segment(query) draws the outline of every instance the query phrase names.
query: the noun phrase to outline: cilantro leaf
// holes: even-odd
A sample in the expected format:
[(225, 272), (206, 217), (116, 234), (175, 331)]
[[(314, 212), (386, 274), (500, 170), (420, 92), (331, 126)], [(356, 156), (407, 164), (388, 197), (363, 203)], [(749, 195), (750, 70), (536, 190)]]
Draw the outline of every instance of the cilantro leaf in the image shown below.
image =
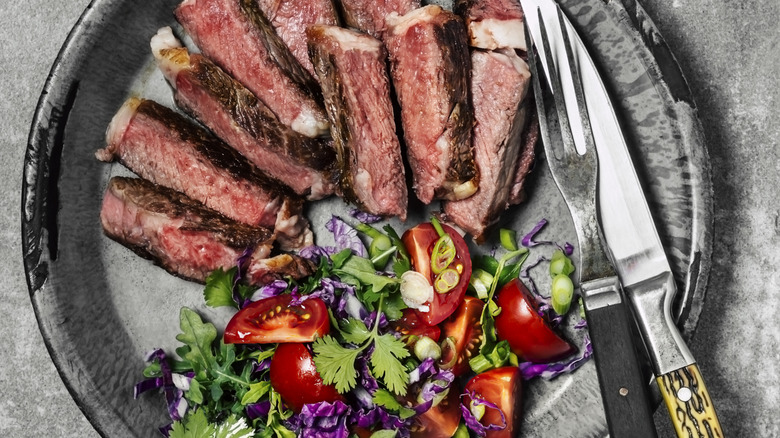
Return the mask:
[(347, 321), (342, 323), (340, 332), (345, 341), (356, 345), (360, 345), (366, 341), (371, 337), (371, 333), (363, 322), (354, 318), (349, 318)]
[(409, 418), (417, 414), (415, 411), (400, 404), (394, 396), (389, 391), (379, 388), (381, 389), (376, 390), (372, 398), (373, 403), (383, 407), (388, 410), (399, 414), (399, 416), (403, 419)]
[(400, 281), (396, 278), (388, 277), (377, 273), (370, 259), (353, 255), (343, 264), (341, 268), (335, 271), (338, 274), (351, 276), (363, 285), (370, 285), (373, 292), (379, 292), (389, 286), (397, 286)]
[(340, 393), (345, 393), (352, 389), (356, 386), (356, 380), (358, 373), (355, 367), (355, 362), (358, 356), (368, 343), (359, 348), (351, 349), (340, 345), (337, 340), (329, 335), (316, 339), (313, 345), (315, 365), (325, 384), (335, 384), (336, 390)]
[(238, 307), (233, 298), (233, 284), (237, 268), (232, 268), (226, 271), (220, 267), (210, 273), (206, 279), (206, 284), (203, 293), (207, 305), (211, 307), (220, 307), (224, 306), (233, 307)]
[(405, 367), (399, 360), (408, 357), (410, 353), (405, 344), (390, 334), (383, 335), (374, 337), (374, 350), (371, 356), (370, 361), (375, 376), (381, 379), (392, 392), (399, 395), (405, 395), (407, 390), (407, 385), (409, 380), (409, 376)]
[(169, 438), (209, 438), (213, 437), (216, 431), (216, 427), (209, 423), (203, 410), (197, 410), (186, 415), (181, 421), (177, 421), (173, 423), (172, 428), (169, 434)]

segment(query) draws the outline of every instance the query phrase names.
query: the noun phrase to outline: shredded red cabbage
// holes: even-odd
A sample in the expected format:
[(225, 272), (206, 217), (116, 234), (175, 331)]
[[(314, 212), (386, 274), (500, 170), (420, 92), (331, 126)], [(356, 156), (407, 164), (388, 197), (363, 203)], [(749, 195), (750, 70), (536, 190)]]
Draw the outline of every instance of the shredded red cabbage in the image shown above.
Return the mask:
[(183, 375), (173, 373), (168, 362), (165, 352), (161, 349), (156, 349), (149, 353), (146, 358), (147, 362), (151, 363), (156, 361), (160, 364), (161, 376), (144, 380), (134, 386), (134, 398), (136, 398), (142, 393), (154, 389), (162, 389), (164, 393), (168, 411), (170, 418), (174, 421), (180, 421), (183, 417), (188, 407), (188, 403), (184, 397), (184, 391), (189, 388), (189, 383), (195, 374), (190, 373)]
[(546, 380), (550, 380), (562, 374), (574, 371), (587, 361), (592, 355), (593, 350), (591, 342), (588, 335), (585, 335), (583, 341), (584, 344), (579, 355), (564, 361), (546, 364), (537, 364), (529, 362), (524, 362), (519, 364), (523, 379), (528, 380), (537, 376)]
[(367, 224), (371, 224), (376, 223), (382, 220), (383, 217), (369, 213), (356, 209), (352, 209), (350, 212), (350, 216), (362, 222)]
[(267, 284), (255, 291), (251, 297), (250, 296), (250, 301), (258, 301), (262, 299), (268, 298), (282, 294), (288, 287), (288, 283), (285, 281), (280, 279)]
[(506, 428), (507, 426), (506, 418), (500, 408), (496, 405), (486, 400), (476, 393), (468, 390), (463, 394), (461, 394), (461, 397), (469, 397), (471, 401), (470, 404), (479, 405), (483, 405), (487, 409), (493, 409), (498, 411), (500, 415), (502, 424), (490, 424), (486, 426), (481, 423), (473, 414), (469, 406), (467, 406), (463, 403), (460, 404), (460, 408), (464, 422), (469, 429), (479, 436), (482, 437), (486, 436), (487, 430), (501, 430)]
[(350, 407), (341, 401), (336, 401), (332, 403), (323, 401), (318, 403), (304, 405), (300, 413), (290, 419), (291, 426), (298, 431), (298, 437), (303, 438), (348, 438), (349, 432), (347, 425), (347, 421), (352, 411)]
[(523, 246), (529, 248), (542, 244), (549, 244), (553, 242), (547, 241), (534, 241), (534, 238), (537, 233), (541, 231), (548, 222), (546, 219), (541, 219), (534, 227), (531, 231), (522, 238), (521, 242)]
[(366, 257), (367, 253), (366, 249), (362, 241), (359, 237), (357, 231), (337, 216), (333, 216), (330, 221), (326, 224), (326, 229), (332, 232), (333, 234), (336, 245), (338, 251), (349, 248), (357, 255), (362, 257)]
[(267, 400), (256, 403), (248, 404), (245, 408), (246, 416), (251, 420), (258, 418), (266, 418), (270, 412), (271, 406), (270, 401)]

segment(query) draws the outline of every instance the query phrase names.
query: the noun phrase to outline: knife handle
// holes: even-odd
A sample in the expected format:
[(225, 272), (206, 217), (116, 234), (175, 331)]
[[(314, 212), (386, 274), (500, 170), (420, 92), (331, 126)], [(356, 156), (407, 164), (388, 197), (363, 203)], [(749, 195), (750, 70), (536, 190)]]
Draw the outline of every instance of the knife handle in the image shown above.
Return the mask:
[(617, 276), (584, 282), (581, 286), (588, 328), (593, 346), (593, 351), (610, 438), (624, 438), (657, 437), (649, 392), (650, 377), (642, 372), (633, 340), (632, 329), (629, 323), (629, 310), (623, 301)]
[(657, 377), (657, 382), (678, 437), (693, 437), (722, 438), (724, 435), (715, 411), (711, 398), (702, 378), (697, 364), (694, 363), (684, 367)]

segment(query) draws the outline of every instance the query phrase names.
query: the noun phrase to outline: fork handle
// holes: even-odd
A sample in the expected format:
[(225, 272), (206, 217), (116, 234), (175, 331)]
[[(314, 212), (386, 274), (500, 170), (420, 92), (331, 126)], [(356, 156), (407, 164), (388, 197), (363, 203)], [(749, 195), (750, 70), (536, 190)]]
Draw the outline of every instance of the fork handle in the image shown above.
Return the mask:
[(619, 279), (615, 276), (583, 282), (581, 288), (588, 327), (593, 347), (593, 352), (610, 438), (630, 437), (635, 438), (657, 438), (649, 392), (650, 377), (642, 373), (633, 340), (632, 327), (629, 322), (629, 310), (623, 301)]

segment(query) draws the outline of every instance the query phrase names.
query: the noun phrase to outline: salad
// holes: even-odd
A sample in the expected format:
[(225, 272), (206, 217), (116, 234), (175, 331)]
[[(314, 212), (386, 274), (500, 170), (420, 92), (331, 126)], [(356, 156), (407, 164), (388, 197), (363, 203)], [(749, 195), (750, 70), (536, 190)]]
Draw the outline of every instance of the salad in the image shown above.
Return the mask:
[[(313, 275), (302, 280), (279, 280), (257, 289), (243, 284), (241, 262), (231, 269), (214, 271), (208, 278), (203, 292), (207, 306), (233, 306), (237, 311), (221, 331), (188, 307), (181, 308), (179, 341), (182, 345), (173, 352), (155, 350), (148, 355), (143, 380), (135, 386), (135, 398), (155, 389), (163, 394), (172, 423), (159, 429), (167, 437), (466, 437), (470, 436), (511, 437), (517, 435), (521, 423), (523, 381), (537, 377), (549, 379), (578, 368), (593, 353), (586, 334), (582, 346), (576, 346), (560, 336), (555, 328), (572, 309), (572, 246), (533, 240), (547, 222), (543, 220), (518, 242), (515, 230), (500, 230), (501, 246), (487, 255), (472, 255), (460, 233), (435, 218), (399, 233), (390, 226), (376, 227), (377, 218), (360, 213), (349, 222), (334, 216), (327, 225), (336, 243), (334, 247), (307, 247), (299, 253), (319, 266)], [(545, 266), (552, 279), (549, 293), (539, 293), (529, 271)], [(545, 250), (536, 262), (527, 263), (530, 248), (542, 245)], [(582, 314), (579, 322), (575, 328), (586, 327)]]

